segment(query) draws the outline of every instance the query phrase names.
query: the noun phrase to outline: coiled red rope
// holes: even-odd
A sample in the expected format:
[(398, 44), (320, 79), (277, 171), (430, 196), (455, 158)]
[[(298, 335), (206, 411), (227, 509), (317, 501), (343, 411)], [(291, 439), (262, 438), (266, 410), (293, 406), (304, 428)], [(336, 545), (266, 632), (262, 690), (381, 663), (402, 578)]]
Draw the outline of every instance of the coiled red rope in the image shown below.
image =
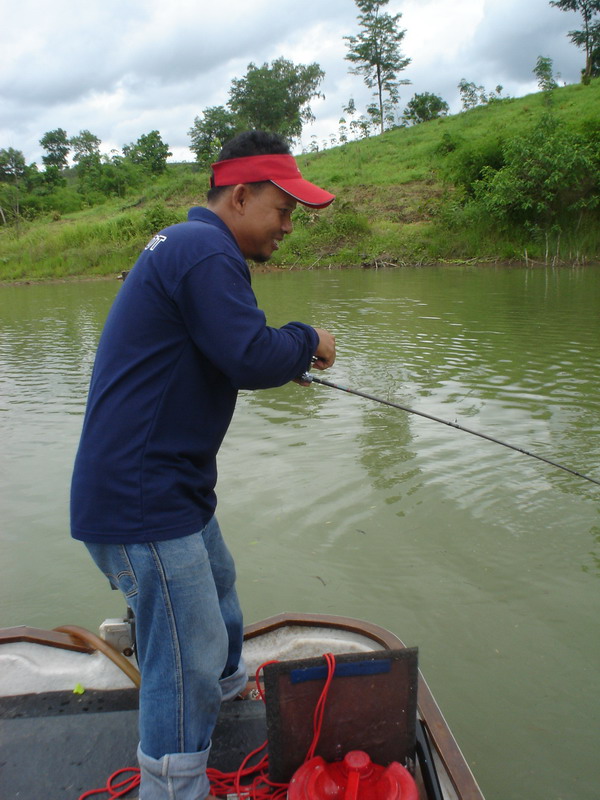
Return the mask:
[[(236, 794), (240, 800), (282, 800), (286, 797), (289, 784), (271, 782), (268, 776), (269, 766), (267, 748), (267, 740), (261, 746), (248, 754), (236, 772), (227, 773), (211, 768), (207, 768), (207, 776), (211, 784), (211, 796), (218, 797), (222, 795)], [(122, 797), (137, 787), (140, 782), (140, 771), (136, 768), (123, 768), (112, 774), (104, 787), (88, 791), (80, 796), (78, 800), (85, 800), (93, 796), (106, 793), (111, 800)], [(313, 715), (313, 739), (304, 760), (306, 762), (314, 757), (322, 729), (327, 698), (335, 670), (335, 656), (328, 652), (324, 656), (327, 667), (327, 677)], [(265, 702), (264, 692), (260, 682), (260, 675), (266, 665), (277, 662), (269, 661), (261, 665), (256, 672), (255, 681), (261, 700)], [(118, 782), (119, 777), (130, 772), (128, 777)], [(250, 763), (263, 753), (255, 764)]]
[[(94, 795), (107, 793), (110, 799), (119, 798), (127, 794), (138, 786), (140, 782), (140, 772), (139, 768), (132, 768), (124, 768), (117, 771), (112, 774), (104, 787), (87, 791), (79, 797), (79, 800), (84, 800)], [(117, 783), (117, 779), (125, 773), (131, 773), (129, 777)]]

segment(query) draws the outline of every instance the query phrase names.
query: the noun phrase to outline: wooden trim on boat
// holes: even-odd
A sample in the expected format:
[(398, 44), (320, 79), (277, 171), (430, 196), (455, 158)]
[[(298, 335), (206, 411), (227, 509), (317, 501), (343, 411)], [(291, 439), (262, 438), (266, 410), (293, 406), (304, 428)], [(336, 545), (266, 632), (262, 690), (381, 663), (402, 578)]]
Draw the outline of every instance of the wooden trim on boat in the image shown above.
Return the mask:
[(454, 737), (421, 672), (419, 670), (418, 702), (417, 702), (419, 713), (434, 747), (443, 763), (455, 789), (462, 800), (484, 800), (482, 793)]
[[(463, 800), (484, 800), (482, 793), (455, 739), (420, 670), (419, 671), (418, 704), (419, 714), (436, 751), (442, 762), (459, 797)], [(244, 638), (249, 639), (288, 626), (331, 627), (366, 636), (387, 649), (405, 649), (405, 645), (396, 635), (384, 628), (372, 623), (342, 616), (282, 613), (245, 627)]]
[(78, 638), (66, 633), (52, 630), (46, 630), (22, 625), (13, 627), (0, 629), (0, 645), (9, 643), (20, 642), (28, 642), (57, 648), (86, 653), (93, 653), (95, 648)]

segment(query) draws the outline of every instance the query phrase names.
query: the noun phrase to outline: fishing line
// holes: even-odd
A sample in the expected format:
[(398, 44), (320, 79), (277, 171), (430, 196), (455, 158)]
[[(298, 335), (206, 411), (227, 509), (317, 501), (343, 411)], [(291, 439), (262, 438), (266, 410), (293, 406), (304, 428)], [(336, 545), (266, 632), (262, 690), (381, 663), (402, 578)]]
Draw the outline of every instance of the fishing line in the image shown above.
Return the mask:
[(553, 466), (595, 484), (600, 486), (600, 480), (584, 474), (547, 458), (488, 435), (463, 426), (455, 422), (448, 421), (427, 413), (414, 409), (398, 403), (392, 402), (358, 390), (353, 389), (316, 377), (307, 371), (301, 377), (302, 382), (316, 383), (383, 404), (448, 426), (479, 437), (500, 445)]

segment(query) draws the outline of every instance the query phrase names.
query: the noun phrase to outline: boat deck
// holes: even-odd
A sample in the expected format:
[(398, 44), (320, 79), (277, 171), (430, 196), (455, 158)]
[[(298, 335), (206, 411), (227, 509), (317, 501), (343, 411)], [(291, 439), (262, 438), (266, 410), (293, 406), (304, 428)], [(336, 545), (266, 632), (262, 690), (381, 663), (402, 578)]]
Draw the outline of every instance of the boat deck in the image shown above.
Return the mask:
[[(137, 689), (86, 691), (82, 696), (69, 692), (50, 692), (43, 696), (31, 696), (31, 703), (25, 698), (0, 698), (0, 739), (2, 754), (2, 769), (0, 773), (0, 797), (5, 799), (34, 800), (74, 800), (86, 791), (104, 786), (109, 776), (121, 768), (137, 766), (136, 750), (138, 741)], [(237, 768), (246, 755), (266, 740), (266, 717), (263, 702), (225, 702), (215, 730), (209, 765), (223, 771), (231, 771)]]

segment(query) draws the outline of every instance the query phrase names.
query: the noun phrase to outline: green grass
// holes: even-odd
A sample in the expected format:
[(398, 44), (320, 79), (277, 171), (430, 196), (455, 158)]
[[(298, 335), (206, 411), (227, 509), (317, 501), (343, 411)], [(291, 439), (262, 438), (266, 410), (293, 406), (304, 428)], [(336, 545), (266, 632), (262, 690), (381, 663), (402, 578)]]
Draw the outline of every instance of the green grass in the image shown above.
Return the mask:
[[(325, 150), (297, 156), (304, 176), (336, 193), (338, 199), (331, 207), (317, 213), (300, 208), (296, 213), (294, 234), (286, 240), (272, 262), (278, 267), (345, 266), (387, 263), (396, 264), (470, 260), (505, 260), (546, 259), (549, 251), (555, 259), (580, 261), (600, 259), (600, 237), (597, 212), (587, 214), (576, 229), (550, 241), (519, 229), (502, 229), (460, 200), (456, 182), (477, 172), (483, 162), (491, 163), (501, 153), (502, 143), (514, 136), (527, 136), (548, 108), (546, 95), (538, 93), (517, 99), (507, 99), (466, 112)], [(170, 165), (166, 174), (154, 179), (128, 196), (63, 216), (53, 213), (15, 227), (0, 226), (0, 280), (35, 280), (115, 273), (130, 266), (148, 239), (163, 225), (185, 218), (188, 207), (204, 202), (209, 176), (192, 164)], [(600, 78), (588, 86), (573, 85), (553, 91), (551, 110), (571, 130), (580, 132), (600, 121)]]

